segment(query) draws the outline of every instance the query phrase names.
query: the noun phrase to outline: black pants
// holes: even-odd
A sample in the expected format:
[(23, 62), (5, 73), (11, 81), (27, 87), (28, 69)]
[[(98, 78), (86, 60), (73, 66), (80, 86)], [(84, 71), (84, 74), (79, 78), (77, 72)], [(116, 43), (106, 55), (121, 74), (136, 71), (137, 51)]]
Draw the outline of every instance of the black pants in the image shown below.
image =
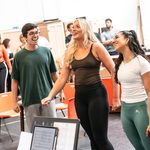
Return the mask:
[(109, 109), (108, 102), (108, 98), (106, 90), (103, 84), (101, 83), (97, 83), (93, 85), (80, 86), (76, 86), (75, 100), (75, 104), (77, 115), (81, 122), (81, 124), (84, 129), (88, 135), (90, 139), (91, 145), (92, 150), (112, 150), (114, 149), (110, 142), (109, 141), (107, 136), (108, 124), (108, 117)]
[(0, 93), (2, 93), (6, 91), (6, 87), (7, 81), (8, 70), (6, 65), (5, 62), (1, 62), (0, 65)]
[(7, 91), (11, 91), (11, 76), (8, 72), (7, 83)]
[[(11, 91), (11, 75), (12, 74), (8, 73), (7, 82), (7, 91)], [(12, 59), (13, 57), (13, 53), (9, 53), (9, 59)], [(14, 60), (9, 61), (11, 62), (11, 66), (13, 62), (13, 61)]]

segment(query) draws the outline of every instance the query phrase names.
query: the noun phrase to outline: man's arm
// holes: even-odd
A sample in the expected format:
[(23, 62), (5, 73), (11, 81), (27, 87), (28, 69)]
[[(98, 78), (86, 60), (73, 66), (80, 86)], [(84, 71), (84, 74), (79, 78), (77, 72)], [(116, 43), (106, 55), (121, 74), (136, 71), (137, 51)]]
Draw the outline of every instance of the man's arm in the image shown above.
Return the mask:
[(102, 33), (101, 37), (101, 41), (104, 46), (108, 46), (113, 45), (113, 39), (106, 40), (104, 33)]
[(12, 80), (12, 95), (14, 106), (14, 111), (18, 113), (19, 111), (20, 113), (20, 108), (18, 102), (18, 81), (13, 79)]
[(55, 82), (58, 78), (58, 76), (57, 72), (53, 72), (55, 73), (51, 73), (52, 80), (55, 84)]

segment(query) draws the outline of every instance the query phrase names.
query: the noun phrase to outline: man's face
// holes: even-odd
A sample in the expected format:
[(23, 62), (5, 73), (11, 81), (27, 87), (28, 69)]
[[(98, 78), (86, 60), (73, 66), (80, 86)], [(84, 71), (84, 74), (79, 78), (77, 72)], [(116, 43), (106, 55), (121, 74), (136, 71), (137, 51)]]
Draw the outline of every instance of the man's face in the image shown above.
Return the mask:
[(112, 22), (108, 20), (108, 21), (105, 22), (107, 28), (110, 28), (112, 26)]
[(37, 45), (38, 44), (39, 34), (39, 30), (36, 28), (29, 30), (27, 34), (27, 39), (26, 37), (27, 44), (33, 45)]
[(68, 30), (71, 34), (73, 30), (73, 24), (71, 25), (70, 26)]

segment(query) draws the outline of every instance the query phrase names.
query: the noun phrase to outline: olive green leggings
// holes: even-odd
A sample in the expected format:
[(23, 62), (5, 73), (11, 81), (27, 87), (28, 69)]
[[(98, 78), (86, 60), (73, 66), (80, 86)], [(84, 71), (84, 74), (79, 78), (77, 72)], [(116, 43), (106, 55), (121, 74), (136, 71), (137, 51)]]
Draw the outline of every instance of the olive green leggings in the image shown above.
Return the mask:
[(148, 116), (147, 105), (146, 101), (142, 101), (144, 102), (132, 103), (128, 103), (122, 102), (121, 111), (121, 119), (123, 127), (124, 130), (129, 140), (132, 144), (136, 150), (150, 150), (150, 136), (148, 137), (146, 137), (146, 129), (148, 125)]

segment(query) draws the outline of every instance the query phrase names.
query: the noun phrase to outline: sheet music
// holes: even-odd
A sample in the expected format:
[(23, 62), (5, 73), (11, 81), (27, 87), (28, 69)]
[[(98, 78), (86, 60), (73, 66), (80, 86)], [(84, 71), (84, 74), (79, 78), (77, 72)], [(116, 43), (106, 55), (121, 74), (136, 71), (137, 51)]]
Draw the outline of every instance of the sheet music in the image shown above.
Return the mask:
[(58, 127), (59, 130), (57, 142), (56, 150), (73, 150), (74, 146), (75, 135), (76, 125), (77, 124), (71, 123), (65, 123), (59, 122), (55, 122), (54, 125), (54, 127)]
[(49, 128), (39, 127), (35, 127), (34, 133), (33, 136), (33, 140), (31, 144), (32, 146), (31, 150), (53, 150), (53, 143), (55, 139), (55, 133), (56, 129), (54, 128)]

